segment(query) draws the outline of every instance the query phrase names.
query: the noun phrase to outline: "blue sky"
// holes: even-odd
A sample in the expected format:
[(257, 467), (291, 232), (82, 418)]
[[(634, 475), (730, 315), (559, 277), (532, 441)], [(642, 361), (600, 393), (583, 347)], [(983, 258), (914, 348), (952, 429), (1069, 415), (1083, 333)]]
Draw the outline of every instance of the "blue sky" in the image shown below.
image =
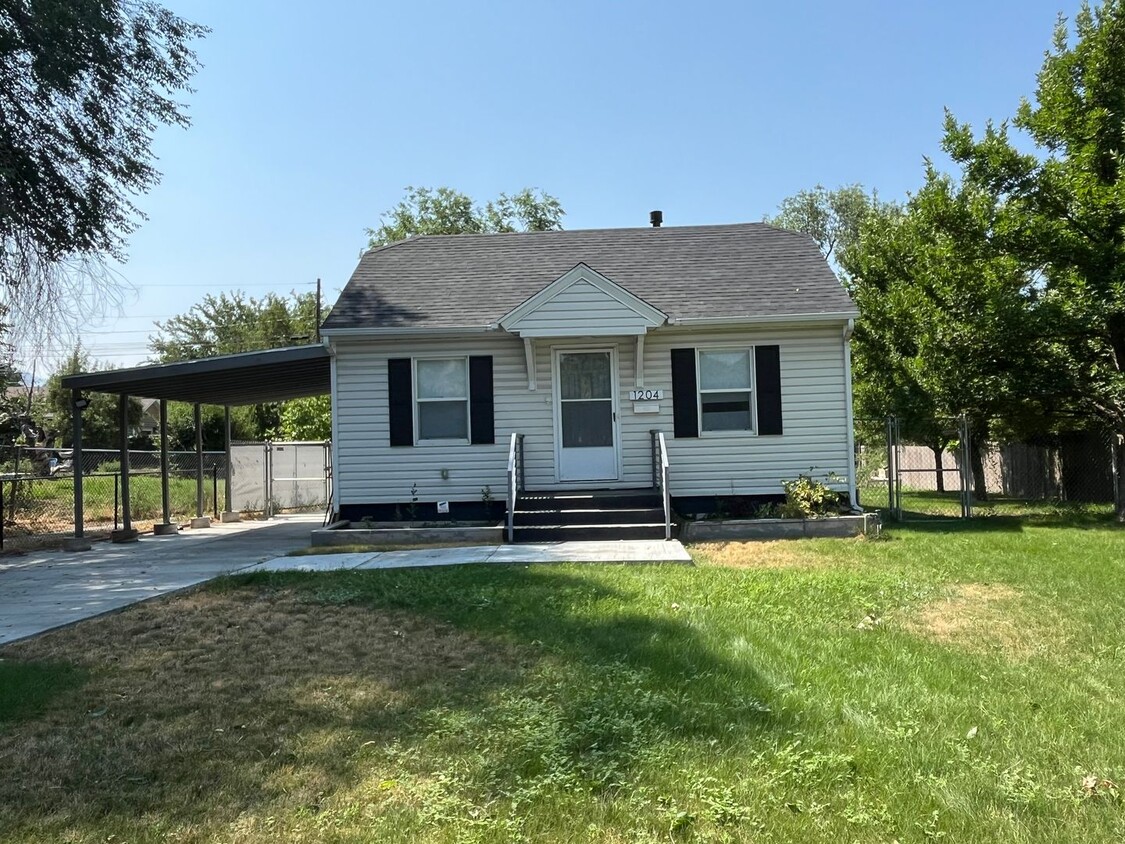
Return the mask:
[(560, 197), (568, 228), (646, 225), (649, 209), (663, 209), (667, 226), (760, 220), (786, 196), (806, 187), (859, 182), (888, 198), (900, 197), (920, 183), (923, 156), (937, 157), (944, 107), (974, 124), (1011, 115), (1022, 95), (1030, 95), (1057, 13), (1074, 14), (1078, 0), (952, 0), (940, 3), (865, 2), (713, 3), (624, 2), (512, 3), (385, 3), (325, 1), (317, 5), (247, 0), (164, 0), (175, 12), (213, 28), (198, 50), (203, 66), (189, 100), (192, 128), (159, 131), (156, 146), (163, 182), (138, 203), (150, 218), (132, 238), (123, 276), (138, 292), (126, 296), (125, 315), (81, 326), (84, 344), (99, 358), (122, 366), (143, 362), (152, 321), (184, 312), (207, 292), (307, 290), (321, 276), (329, 304), (345, 283), (365, 242), (364, 229), (401, 198), (405, 185), (456, 187), (480, 201), (532, 185)]

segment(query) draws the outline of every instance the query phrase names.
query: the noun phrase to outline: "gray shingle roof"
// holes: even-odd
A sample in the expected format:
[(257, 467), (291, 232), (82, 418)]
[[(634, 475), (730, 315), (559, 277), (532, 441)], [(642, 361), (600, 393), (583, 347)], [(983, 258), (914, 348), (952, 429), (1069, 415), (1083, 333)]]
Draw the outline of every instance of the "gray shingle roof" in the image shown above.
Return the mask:
[(810, 237), (759, 223), (729, 225), (585, 230), (508, 234), (429, 236), (417, 237), (366, 252), (324, 324), (325, 329), (358, 328), (445, 328), (490, 325), (581, 261), (667, 314), (670, 318), (755, 317), (854, 312), (854, 305)]

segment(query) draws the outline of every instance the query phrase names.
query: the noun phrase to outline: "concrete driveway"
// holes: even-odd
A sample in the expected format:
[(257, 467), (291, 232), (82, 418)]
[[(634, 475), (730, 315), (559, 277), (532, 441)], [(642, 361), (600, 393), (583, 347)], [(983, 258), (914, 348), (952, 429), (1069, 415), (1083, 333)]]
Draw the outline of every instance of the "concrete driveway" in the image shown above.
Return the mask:
[(279, 516), (269, 521), (250, 521), (216, 526), (167, 537), (146, 536), (136, 543), (117, 545), (96, 542), (91, 552), (32, 552), (24, 556), (0, 558), (0, 645), (198, 583), (308, 546), (310, 530), (322, 522), (318, 513)]

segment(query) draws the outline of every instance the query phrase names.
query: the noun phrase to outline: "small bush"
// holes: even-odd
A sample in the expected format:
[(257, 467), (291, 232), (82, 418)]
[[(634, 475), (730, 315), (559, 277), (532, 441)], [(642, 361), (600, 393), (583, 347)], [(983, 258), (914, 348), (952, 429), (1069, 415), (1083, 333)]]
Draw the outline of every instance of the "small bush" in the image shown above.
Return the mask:
[(811, 475), (803, 474), (792, 480), (783, 480), (782, 485), (786, 495), (786, 501), (781, 507), (781, 515), (786, 518), (813, 518), (840, 512), (840, 495), (829, 487), (828, 483), (840, 481), (839, 477), (834, 473), (830, 473), (826, 482), (816, 480)]

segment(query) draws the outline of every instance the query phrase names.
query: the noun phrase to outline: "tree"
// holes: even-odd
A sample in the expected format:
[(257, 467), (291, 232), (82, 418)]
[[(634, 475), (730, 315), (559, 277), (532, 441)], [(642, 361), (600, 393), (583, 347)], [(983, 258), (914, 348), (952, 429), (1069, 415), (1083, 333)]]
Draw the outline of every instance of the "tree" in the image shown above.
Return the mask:
[(982, 452), (997, 419), (1012, 431), (1027, 428), (1053, 410), (1059, 398), (1048, 345), (1041, 340), (1044, 328), (1053, 315), (1038, 299), (1023, 263), (993, 249), (990, 237), (1005, 209), (994, 197), (970, 184), (957, 184), (928, 165), (925, 185), (901, 208), (883, 208), (864, 221), (859, 241), (842, 255), (860, 316), (853, 341), (856, 359), (857, 405), (863, 412), (898, 415), (911, 436), (931, 446), (938, 458), (951, 433), (940, 419), (967, 415), (970, 421), (975, 495), (987, 501)]
[(122, 259), (125, 239), (145, 217), (132, 201), (159, 180), (150, 144), (158, 125), (188, 125), (184, 107), (178, 100), (198, 66), (190, 45), (208, 30), (180, 18), (151, 0), (0, 0), (0, 279), (16, 314), (26, 319), (37, 310), (57, 306), (67, 291), (81, 295), (83, 285), (92, 281), (96, 287), (112, 281), (100, 268), (104, 255)]
[[(61, 380), (64, 376), (78, 373), (100, 371), (112, 368), (101, 364), (91, 358), (79, 344), (67, 359), (48, 379), (45, 400), (38, 409), (38, 425), (45, 432), (48, 444), (67, 448), (72, 446), (72, 390), (62, 387)], [(83, 444), (85, 448), (119, 449), (120, 443), (119, 400), (117, 396), (104, 393), (92, 392), (85, 395), (89, 403), (82, 412)], [(129, 398), (128, 423), (131, 428), (140, 424), (142, 414), (141, 402), (135, 398)]]
[(283, 407), (281, 413), (279, 436), (287, 440), (306, 441), (327, 440), (331, 438), (331, 396), (325, 395), (289, 401)]
[[(315, 342), (317, 305), (315, 292), (291, 293), (288, 297), (270, 293), (261, 298), (248, 297), (240, 291), (215, 295), (209, 294), (185, 313), (157, 323), (158, 333), (150, 339), (149, 346), (157, 362), (164, 363), (261, 350)], [(282, 406), (276, 403), (232, 408), (232, 436), (236, 439), (260, 440), (276, 436), (281, 423)], [(195, 449), (194, 416), (190, 406), (171, 402), (168, 413), (170, 442), (178, 449)], [(225, 442), (224, 412), (218, 408), (204, 408), (202, 421), (205, 449), (221, 449)]]
[(818, 184), (812, 190), (803, 190), (781, 201), (776, 217), (765, 217), (766, 222), (778, 227), (808, 234), (814, 239), (827, 260), (839, 268), (840, 255), (858, 241), (861, 225), (868, 214), (880, 204), (875, 193), (868, 195), (860, 184), (847, 185), (830, 191)]
[(1118, 521), (1125, 522), (1125, 0), (1107, 0), (1094, 10), (1085, 2), (1076, 17), (1073, 44), (1066, 21), (1059, 17), (1052, 46), (1039, 73), (1034, 103), (1023, 99), (1011, 124), (1029, 138), (1035, 150), (1022, 153), (1009, 137), (1008, 124), (988, 124), (981, 139), (975, 137), (971, 127), (946, 115), (944, 148), (962, 168), (964, 180), (993, 196), (1003, 211), (991, 237), (994, 247), (1042, 273), (1042, 302), (1053, 308), (1054, 320), (1045, 328), (1073, 401), (1100, 419), (1115, 433), (1117, 442)]
[(156, 362), (165, 363), (297, 345), (316, 341), (318, 327), (316, 323), (317, 305), (315, 292), (292, 293), (287, 297), (270, 292), (261, 298), (248, 297), (241, 290), (216, 296), (209, 294), (185, 313), (155, 324), (159, 332), (148, 341)]
[(483, 207), (476, 206), (471, 198), (465, 194), (447, 187), (440, 187), (436, 189), (407, 187), (405, 198), (383, 215), (379, 227), (366, 229), (370, 247), (376, 247), (419, 235), (476, 234), (522, 231), (544, 231), (561, 229), (561, 219), (565, 213), (556, 197), (528, 187), (511, 196), (503, 193)]

